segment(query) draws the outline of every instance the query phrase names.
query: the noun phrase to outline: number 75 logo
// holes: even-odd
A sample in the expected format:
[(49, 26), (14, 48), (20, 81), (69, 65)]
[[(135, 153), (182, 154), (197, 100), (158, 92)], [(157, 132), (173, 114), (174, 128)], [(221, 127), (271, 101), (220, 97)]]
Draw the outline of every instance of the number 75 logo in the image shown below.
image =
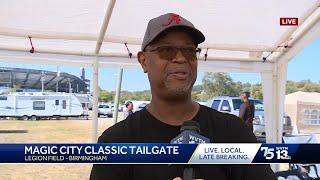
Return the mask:
[(263, 156), (268, 160), (273, 159), (274, 155), (274, 148), (262, 147), (261, 146), (261, 150), (265, 152), (264, 153)]

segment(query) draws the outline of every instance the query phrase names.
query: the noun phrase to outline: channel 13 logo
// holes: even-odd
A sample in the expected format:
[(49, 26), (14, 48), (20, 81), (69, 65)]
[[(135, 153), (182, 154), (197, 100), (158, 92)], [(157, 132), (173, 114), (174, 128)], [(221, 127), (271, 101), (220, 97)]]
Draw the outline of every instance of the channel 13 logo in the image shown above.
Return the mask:
[(273, 148), (265, 147), (260, 147), (261, 151), (263, 151), (263, 155), (267, 160), (271, 160), (275, 158), (278, 160), (290, 160), (291, 158), (288, 154), (288, 147), (277, 147)]

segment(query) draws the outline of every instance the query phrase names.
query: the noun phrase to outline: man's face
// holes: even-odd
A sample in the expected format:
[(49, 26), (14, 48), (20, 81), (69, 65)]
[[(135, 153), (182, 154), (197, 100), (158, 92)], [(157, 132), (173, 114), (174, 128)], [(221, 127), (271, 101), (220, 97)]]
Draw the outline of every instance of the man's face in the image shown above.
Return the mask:
[(129, 111), (133, 110), (133, 104), (131, 103), (129, 103), (127, 108)]
[(240, 98), (243, 102), (246, 97), (246, 95), (245, 94), (241, 94), (240, 97)]
[[(152, 91), (157, 95), (172, 99), (184, 97), (190, 95), (192, 88), (197, 76), (197, 62), (196, 53), (191, 53), (196, 50), (196, 46), (188, 34), (180, 31), (172, 31), (161, 37), (158, 41), (153, 44), (146, 47), (145, 52), (140, 52), (138, 55), (139, 61), (142, 66), (144, 70), (148, 75)], [(172, 49), (177, 50), (173, 53)]]

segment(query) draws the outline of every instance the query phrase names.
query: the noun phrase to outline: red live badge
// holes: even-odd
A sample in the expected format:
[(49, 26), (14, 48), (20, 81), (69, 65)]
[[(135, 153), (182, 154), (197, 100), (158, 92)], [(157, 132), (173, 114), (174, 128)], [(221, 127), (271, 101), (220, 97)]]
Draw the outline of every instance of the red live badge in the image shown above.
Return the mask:
[(298, 18), (294, 17), (284, 17), (280, 18), (280, 26), (298, 26)]

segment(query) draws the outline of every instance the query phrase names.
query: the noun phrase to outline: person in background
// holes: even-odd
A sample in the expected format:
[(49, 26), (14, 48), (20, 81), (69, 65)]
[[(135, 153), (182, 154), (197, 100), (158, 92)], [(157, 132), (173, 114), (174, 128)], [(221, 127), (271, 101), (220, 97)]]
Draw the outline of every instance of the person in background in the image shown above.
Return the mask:
[(250, 104), (250, 102), (248, 98), (250, 97), (250, 93), (248, 92), (243, 92), (240, 96), (240, 98), (243, 103), (241, 104), (239, 112), (239, 116), (251, 130), (253, 133), (253, 121), (255, 110), (254, 105)]
[(131, 101), (127, 101), (129, 102), (126, 102), (125, 107), (126, 105), (126, 110), (124, 112), (124, 118), (122, 119), (126, 119), (129, 115), (133, 113), (133, 103)]

